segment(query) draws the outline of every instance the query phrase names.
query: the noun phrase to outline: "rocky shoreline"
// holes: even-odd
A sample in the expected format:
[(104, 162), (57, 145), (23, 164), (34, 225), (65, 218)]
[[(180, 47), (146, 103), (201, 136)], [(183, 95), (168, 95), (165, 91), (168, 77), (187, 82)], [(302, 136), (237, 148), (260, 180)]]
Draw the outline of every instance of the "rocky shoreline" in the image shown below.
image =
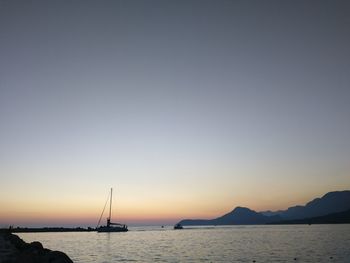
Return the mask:
[(0, 235), (0, 263), (74, 263), (65, 253), (58, 251), (54, 251), (44, 248), (40, 242), (36, 241), (31, 243), (27, 243), (17, 236), (9, 232), (2, 232)]

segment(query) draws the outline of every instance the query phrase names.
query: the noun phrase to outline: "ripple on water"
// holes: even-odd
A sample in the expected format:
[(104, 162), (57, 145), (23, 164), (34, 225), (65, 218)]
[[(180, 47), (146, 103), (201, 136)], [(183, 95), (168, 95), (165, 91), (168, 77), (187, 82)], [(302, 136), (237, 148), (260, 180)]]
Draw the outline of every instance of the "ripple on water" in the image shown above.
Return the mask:
[(187, 229), (183, 231), (176, 231), (169, 229), (159, 230), (152, 228), (145, 228), (141, 231), (130, 231), (126, 233), (26, 233), (18, 234), (27, 242), (37, 240), (43, 243), (45, 247), (55, 250), (60, 250), (66, 253), (77, 263), (97, 263), (121, 261), (126, 262), (251, 262), (255, 261), (260, 263), (275, 262), (331, 262), (350, 263), (350, 225), (321, 225), (301, 226), (251, 226), (200, 228)]

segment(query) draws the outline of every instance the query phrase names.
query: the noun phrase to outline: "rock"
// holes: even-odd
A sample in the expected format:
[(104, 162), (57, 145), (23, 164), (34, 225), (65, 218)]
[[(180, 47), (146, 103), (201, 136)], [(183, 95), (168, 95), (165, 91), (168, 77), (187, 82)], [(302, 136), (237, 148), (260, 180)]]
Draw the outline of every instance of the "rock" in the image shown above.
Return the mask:
[(36, 241), (35, 241), (31, 243), (30, 244), (31, 247), (39, 250), (43, 250), (44, 249), (42, 244), (40, 242)]
[(5, 239), (8, 239), (12, 245), (13, 244), (17, 249), (21, 250), (24, 249), (29, 245), (21, 239), (16, 235), (15, 235), (8, 233), (9, 234), (5, 234)]
[(4, 248), (0, 250), (0, 263), (74, 263), (65, 253), (58, 251), (52, 251), (43, 247), (42, 243), (35, 241), (29, 244), (25, 242), (17, 236), (9, 233), (0, 233), (0, 248)]
[(44, 260), (40, 262), (44, 263), (73, 263), (73, 262), (65, 253), (58, 251), (51, 251), (44, 256), (46, 257), (42, 259)]

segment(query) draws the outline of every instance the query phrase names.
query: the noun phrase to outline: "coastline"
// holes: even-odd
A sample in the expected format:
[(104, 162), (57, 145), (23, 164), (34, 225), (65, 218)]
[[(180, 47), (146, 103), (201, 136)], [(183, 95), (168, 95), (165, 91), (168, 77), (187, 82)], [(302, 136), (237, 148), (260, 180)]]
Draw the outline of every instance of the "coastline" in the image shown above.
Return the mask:
[(0, 232), (0, 263), (46, 263), (50, 262), (59, 263), (73, 263), (73, 261), (64, 253), (60, 251), (53, 251), (49, 249), (44, 248), (40, 242), (36, 241), (29, 243), (27, 243), (17, 236), (9, 232)]
[(0, 233), (2, 231), (8, 231), (12, 233), (28, 233), (47, 232), (92, 232), (97, 231), (96, 228), (86, 228), (78, 227), (74, 228), (58, 227), (38, 227), (34, 228), (22, 227), (16, 227), (14, 228), (8, 229), (2, 228), (4, 229), (0, 229)]

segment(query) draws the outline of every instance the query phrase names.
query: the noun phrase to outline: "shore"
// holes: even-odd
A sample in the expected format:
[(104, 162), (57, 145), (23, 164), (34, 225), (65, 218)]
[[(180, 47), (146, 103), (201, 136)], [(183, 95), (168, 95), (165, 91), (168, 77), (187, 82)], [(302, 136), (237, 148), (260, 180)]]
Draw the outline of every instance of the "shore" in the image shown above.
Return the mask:
[(36, 241), (31, 243), (27, 243), (17, 236), (8, 232), (0, 232), (0, 263), (74, 263), (65, 253), (58, 251), (54, 251), (44, 248), (40, 242)]
[(0, 232), (6, 231), (10, 231), (12, 233), (27, 233), (46, 232), (90, 232), (97, 231), (96, 228), (86, 228), (78, 227), (74, 228), (56, 227), (39, 227), (35, 228), (19, 227), (15, 227), (17, 228), (12, 228), (10, 229), (6, 228), (0, 229)]

